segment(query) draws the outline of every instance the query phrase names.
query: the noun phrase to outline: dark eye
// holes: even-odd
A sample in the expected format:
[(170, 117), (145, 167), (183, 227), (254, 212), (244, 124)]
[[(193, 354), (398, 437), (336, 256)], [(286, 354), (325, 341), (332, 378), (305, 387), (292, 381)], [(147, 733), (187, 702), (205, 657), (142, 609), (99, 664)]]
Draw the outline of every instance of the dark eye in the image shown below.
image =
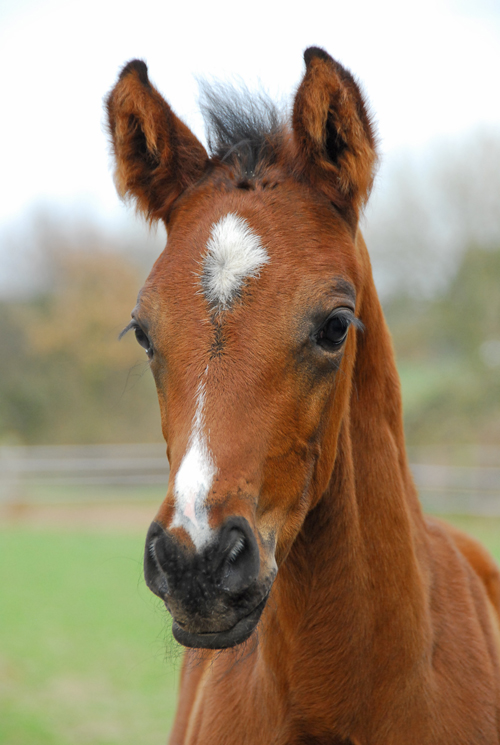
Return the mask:
[(134, 330), (136, 338), (140, 346), (144, 348), (149, 359), (152, 359), (153, 355), (153, 349), (150, 341), (148, 337), (140, 327), (136, 326), (135, 325)]
[(345, 339), (352, 319), (344, 312), (340, 311), (335, 313), (330, 317), (319, 331), (316, 337), (316, 341), (322, 346), (329, 348), (334, 348), (340, 346)]

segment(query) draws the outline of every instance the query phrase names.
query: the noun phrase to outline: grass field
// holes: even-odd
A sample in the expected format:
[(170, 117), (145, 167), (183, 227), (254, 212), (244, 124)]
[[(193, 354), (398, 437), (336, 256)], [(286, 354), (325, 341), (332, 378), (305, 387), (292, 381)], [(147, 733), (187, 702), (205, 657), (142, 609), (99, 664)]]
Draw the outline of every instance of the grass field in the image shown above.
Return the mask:
[[(145, 587), (142, 577), (142, 558), (144, 531), (117, 533), (115, 528), (97, 533), (74, 528), (40, 529), (19, 525), (0, 529), (0, 744), (6, 745), (158, 745), (165, 742), (174, 711), (181, 654), (170, 636), (170, 624), (162, 606)], [(500, 562), (500, 519), (447, 517), (482, 540)]]
[(144, 745), (164, 743), (174, 711), (180, 655), (176, 644), (171, 639), (165, 611), (146, 588), (142, 578), (142, 556), (144, 535), (88, 534), (77, 531), (42, 531), (18, 527), (0, 530), (0, 744), (5, 745), (119, 745)]

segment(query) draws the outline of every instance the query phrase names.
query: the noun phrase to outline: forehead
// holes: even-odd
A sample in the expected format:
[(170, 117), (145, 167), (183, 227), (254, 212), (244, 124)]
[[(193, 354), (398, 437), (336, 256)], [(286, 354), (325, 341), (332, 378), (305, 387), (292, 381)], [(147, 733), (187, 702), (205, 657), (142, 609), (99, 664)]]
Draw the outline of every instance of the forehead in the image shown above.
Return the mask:
[(314, 201), (306, 187), (292, 183), (278, 182), (251, 189), (218, 189), (207, 186), (182, 202), (169, 228), (167, 247), (153, 269), (143, 291), (143, 297), (150, 291), (161, 291), (165, 301), (181, 302), (195, 294), (206, 301), (213, 308), (228, 310), (252, 288), (265, 296), (286, 292), (290, 297), (301, 290), (331, 286), (334, 281), (340, 292), (358, 289), (360, 278), (359, 260), (349, 228), (325, 201)]

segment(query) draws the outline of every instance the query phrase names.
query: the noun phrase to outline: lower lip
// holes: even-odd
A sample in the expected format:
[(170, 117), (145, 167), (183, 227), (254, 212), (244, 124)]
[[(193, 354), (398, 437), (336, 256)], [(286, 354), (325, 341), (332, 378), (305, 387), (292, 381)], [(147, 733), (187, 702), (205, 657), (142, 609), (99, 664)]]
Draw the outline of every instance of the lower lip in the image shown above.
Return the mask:
[(250, 637), (258, 622), (265, 606), (267, 599), (267, 595), (254, 609), (251, 613), (241, 619), (229, 630), (220, 632), (195, 634), (188, 632), (173, 621), (172, 630), (174, 638), (183, 646), (191, 648), (222, 649), (233, 647), (244, 642)]

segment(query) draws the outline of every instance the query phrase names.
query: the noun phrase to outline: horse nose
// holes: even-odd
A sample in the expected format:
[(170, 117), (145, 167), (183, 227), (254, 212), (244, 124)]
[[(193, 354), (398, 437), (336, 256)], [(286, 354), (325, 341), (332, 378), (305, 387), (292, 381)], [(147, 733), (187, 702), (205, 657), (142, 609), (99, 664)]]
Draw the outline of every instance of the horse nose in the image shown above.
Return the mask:
[(172, 595), (187, 598), (200, 594), (205, 597), (220, 593), (230, 596), (238, 596), (245, 592), (258, 579), (260, 568), (260, 553), (255, 535), (246, 519), (238, 516), (231, 516), (217, 532), (213, 540), (200, 551), (194, 552), (185, 546), (171, 533), (167, 531), (157, 522), (152, 523), (146, 539), (144, 566), (146, 583), (153, 592), (165, 601)]

